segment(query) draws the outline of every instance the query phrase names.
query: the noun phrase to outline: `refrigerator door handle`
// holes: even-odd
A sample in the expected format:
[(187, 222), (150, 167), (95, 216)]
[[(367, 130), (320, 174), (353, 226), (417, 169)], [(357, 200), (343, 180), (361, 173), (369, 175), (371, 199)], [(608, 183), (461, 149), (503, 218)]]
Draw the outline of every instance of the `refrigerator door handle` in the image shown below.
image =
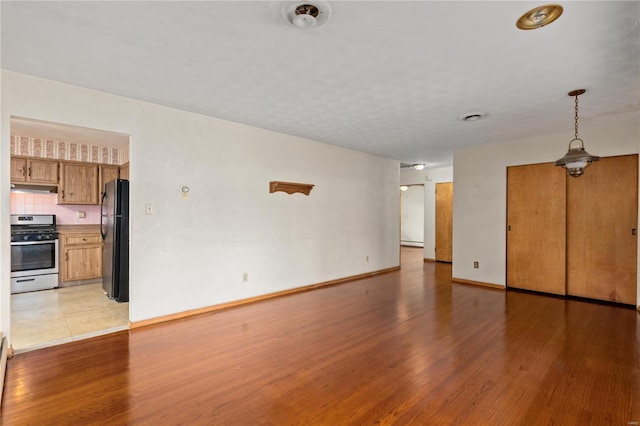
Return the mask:
[(106, 225), (104, 222), (105, 214), (104, 210), (105, 206), (105, 202), (107, 194), (106, 191), (104, 191), (101, 198), (101, 202), (100, 223), (100, 230), (103, 241), (106, 239), (107, 230), (106, 229)]

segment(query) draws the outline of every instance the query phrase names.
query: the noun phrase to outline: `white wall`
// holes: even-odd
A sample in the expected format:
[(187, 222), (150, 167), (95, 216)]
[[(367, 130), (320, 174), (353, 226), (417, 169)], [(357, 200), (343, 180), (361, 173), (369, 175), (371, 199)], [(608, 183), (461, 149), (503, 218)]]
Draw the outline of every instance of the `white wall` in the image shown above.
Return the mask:
[[(435, 187), (436, 183), (453, 182), (453, 167), (445, 167), (441, 168), (424, 169), (420, 172), (413, 169), (401, 169), (401, 185), (418, 184), (424, 184), (424, 259), (435, 259)], [(454, 195), (455, 193), (455, 184), (454, 186)]]
[[(2, 218), (0, 280), (0, 329), (7, 330), (9, 322), (9, 117), (16, 116), (131, 134), (131, 286), (130, 319), (134, 322), (169, 314), (392, 267), (399, 266), (399, 163), (393, 160), (213, 118), (2, 70), (2, 130), (0, 196)], [(299, 194), (267, 193), (271, 179), (316, 184), (309, 197)], [(187, 199), (182, 198), (178, 188), (187, 184), (191, 190)], [(144, 203), (153, 203), (155, 214), (146, 216)], [(241, 282), (246, 271), (249, 282)]]
[(401, 244), (418, 247), (422, 247), (424, 242), (424, 216), (425, 212), (424, 199), (424, 187), (421, 185), (414, 185), (408, 187), (406, 191), (401, 191)]
[[(507, 166), (551, 162), (566, 154), (568, 143), (573, 137), (573, 127), (569, 125), (566, 133), (536, 136), (514, 141), (459, 149), (454, 152), (454, 173), (453, 270), (453, 277), (505, 286), (506, 280), (506, 170)], [(639, 153), (640, 144), (640, 118), (637, 113), (630, 113), (605, 122), (591, 122), (580, 127), (580, 136), (584, 141), (586, 150), (594, 155), (609, 156)], [(480, 261), (480, 269), (473, 269), (473, 261)]]

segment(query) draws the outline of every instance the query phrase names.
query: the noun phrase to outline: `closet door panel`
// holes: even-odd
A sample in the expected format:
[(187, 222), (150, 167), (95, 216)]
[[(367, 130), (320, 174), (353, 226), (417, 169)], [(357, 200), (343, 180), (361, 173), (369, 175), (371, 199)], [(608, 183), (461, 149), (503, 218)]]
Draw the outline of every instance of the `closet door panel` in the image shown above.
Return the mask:
[(446, 183), (436, 183), (436, 194), (435, 199), (436, 209), (435, 213), (436, 219), (435, 237), (436, 243), (436, 250), (435, 261), (452, 262), (452, 242), (453, 198), (453, 182)]
[(507, 167), (507, 287), (565, 295), (566, 241), (566, 188), (565, 171), (551, 163)]
[(567, 255), (567, 291), (569, 295), (636, 305), (637, 269), (637, 237), (634, 233), (638, 223), (638, 155), (623, 156), (602, 158), (587, 168), (583, 176), (576, 179), (568, 178), (567, 193), (568, 200)]

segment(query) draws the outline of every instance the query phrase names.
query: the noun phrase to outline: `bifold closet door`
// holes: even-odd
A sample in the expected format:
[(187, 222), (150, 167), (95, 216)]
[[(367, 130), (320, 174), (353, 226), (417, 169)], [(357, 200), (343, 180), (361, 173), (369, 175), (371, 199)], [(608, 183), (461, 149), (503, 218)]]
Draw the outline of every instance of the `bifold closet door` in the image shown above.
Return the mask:
[(435, 214), (436, 218), (435, 238), (436, 242), (435, 261), (452, 262), (452, 242), (453, 186), (451, 181), (446, 183), (436, 183), (435, 188), (436, 193), (435, 196), (436, 209)]
[(587, 168), (583, 176), (576, 179), (568, 178), (567, 277), (567, 293), (570, 295), (636, 305), (637, 267), (637, 241), (636, 230), (638, 222), (638, 155), (626, 155), (622, 156), (602, 158)]
[(566, 183), (565, 170), (550, 163), (507, 167), (507, 287), (565, 295), (566, 239)]

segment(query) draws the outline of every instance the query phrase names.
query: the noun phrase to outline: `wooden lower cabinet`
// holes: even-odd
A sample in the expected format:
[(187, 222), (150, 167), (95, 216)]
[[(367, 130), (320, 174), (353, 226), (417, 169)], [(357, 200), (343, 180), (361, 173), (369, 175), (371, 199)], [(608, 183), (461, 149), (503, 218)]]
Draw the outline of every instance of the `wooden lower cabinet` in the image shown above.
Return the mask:
[(98, 233), (72, 233), (61, 234), (61, 269), (60, 281), (64, 282), (78, 280), (97, 279), (102, 277), (102, 255), (103, 247), (101, 235)]

